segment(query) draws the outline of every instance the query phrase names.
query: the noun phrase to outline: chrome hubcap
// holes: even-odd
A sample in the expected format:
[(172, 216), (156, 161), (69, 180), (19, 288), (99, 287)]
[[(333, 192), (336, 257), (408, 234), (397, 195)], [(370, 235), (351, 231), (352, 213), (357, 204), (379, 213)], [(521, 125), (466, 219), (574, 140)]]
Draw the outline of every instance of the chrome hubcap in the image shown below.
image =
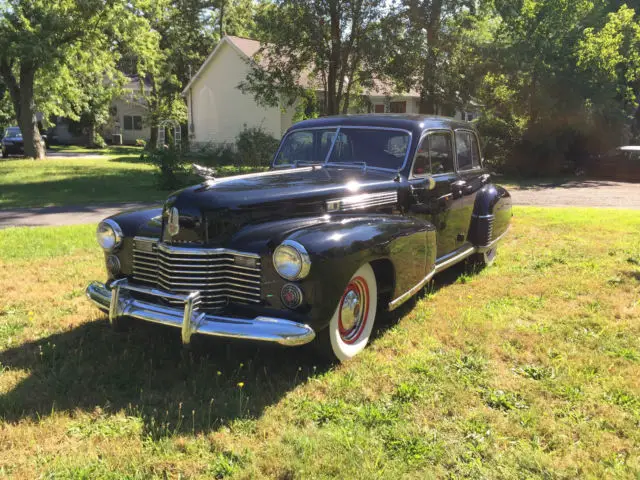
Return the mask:
[(339, 308), (339, 333), (342, 340), (346, 343), (354, 343), (360, 336), (364, 329), (368, 315), (369, 293), (368, 287), (366, 281), (361, 277), (357, 277), (350, 282), (341, 300)]
[(345, 330), (351, 330), (358, 322), (361, 311), (360, 306), (360, 299), (358, 294), (354, 290), (350, 290), (344, 297), (342, 304), (341, 313), (342, 325)]

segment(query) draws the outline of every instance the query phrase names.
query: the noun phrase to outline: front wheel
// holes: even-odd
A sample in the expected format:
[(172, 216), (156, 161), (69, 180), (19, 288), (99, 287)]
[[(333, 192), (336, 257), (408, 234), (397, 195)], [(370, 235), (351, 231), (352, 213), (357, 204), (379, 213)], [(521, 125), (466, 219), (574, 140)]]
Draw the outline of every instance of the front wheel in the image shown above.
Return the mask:
[(317, 345), (323, 355), (333, 361), (345, 361), (353, 357), (362, 351), (368, 343), (375, 321), (377, 305), (377, 286), (375, 274), (370, 264), (365, 264), (359, 268), (349, 281), (339, 301), (335, 312), (327, 328), (318, 334)]

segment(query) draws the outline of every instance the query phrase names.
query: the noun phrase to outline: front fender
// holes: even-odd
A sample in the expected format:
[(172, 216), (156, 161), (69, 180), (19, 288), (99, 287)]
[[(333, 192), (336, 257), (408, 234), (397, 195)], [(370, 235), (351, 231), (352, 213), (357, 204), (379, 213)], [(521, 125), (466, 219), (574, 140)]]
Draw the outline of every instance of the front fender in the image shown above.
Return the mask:
[[(387, 301), (398, 297), (420, 282), (434, 268), (436, 252), (435, 227), (430, 223), (411, 218), (387, 215), (335, 215), (328, 221), (310, 225), (292, 232), (287, 238), (302, 244), (308, 251), (312, 264), (309, 276), (299, 283), (309, 303), (312, 325), (316, 329), (325, 327), (335, 310), (349, 280), (359, 267), (366, 263), (373, 263), (378, 276), (378, 291), (388, 293)], [(270, 259), (266, 261), (273, 271), (273, 265)]]
[(476, 246), (482, 246), (487, 245), (507, 231), (512, 215), (512, 202), (510, 194), (507, 190), (500, 186), (489, 184), (480, 189), (476, 195), (468, 239)]

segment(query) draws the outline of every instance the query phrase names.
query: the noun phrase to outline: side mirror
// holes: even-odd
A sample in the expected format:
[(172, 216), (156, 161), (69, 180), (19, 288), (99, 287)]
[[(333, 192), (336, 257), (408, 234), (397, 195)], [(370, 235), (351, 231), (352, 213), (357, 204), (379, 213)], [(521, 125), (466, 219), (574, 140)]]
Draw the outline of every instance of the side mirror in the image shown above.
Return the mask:
[(217, 172), (213, 169), (199, 165), (195, 163), (191, 165), (191, 172), (194, 174), (206, 179), (215, 180), (215, 176)]

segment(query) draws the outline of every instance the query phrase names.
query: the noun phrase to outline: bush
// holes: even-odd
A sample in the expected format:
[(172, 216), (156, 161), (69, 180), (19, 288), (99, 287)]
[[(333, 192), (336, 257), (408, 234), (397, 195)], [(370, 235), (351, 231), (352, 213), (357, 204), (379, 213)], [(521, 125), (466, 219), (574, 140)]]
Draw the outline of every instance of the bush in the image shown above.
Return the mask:
[(186, 173), (185, 162), (181, 153), (178, 149), (168, 147), (166, 148), (153, 150), (144, 155), (146, 160), (154, 165), (159, 169), (157, 173), (159, 186), (164, 189), (172, 189), (180, 186), (180, 175)]
[(247, 128), (245, 126), (244, 130), (237, 135), (235, 144), (209, 144), (201, 146), (190, 154), (191, 159), (197, 163), (210, 167), (234, 165), (235, 166), (248, 166), (252, 167), (269, 166), (280, 142), (261, 128), (257, 127)]
[(279, 140), (265, 132), (262, 128), (258, 127), (246, 128), (246, 125), (244, 129), (236, 138), (236, 145), (238, 158), (239, 162), (238, 165), (247, 166), (268, 166), (271, 162), (274, 154), (279, 144)]
[(139, 147), (146, 147), (146, 146), (147, 143), (145, 139), (139, 138), (135, 140), (135, 145)]

